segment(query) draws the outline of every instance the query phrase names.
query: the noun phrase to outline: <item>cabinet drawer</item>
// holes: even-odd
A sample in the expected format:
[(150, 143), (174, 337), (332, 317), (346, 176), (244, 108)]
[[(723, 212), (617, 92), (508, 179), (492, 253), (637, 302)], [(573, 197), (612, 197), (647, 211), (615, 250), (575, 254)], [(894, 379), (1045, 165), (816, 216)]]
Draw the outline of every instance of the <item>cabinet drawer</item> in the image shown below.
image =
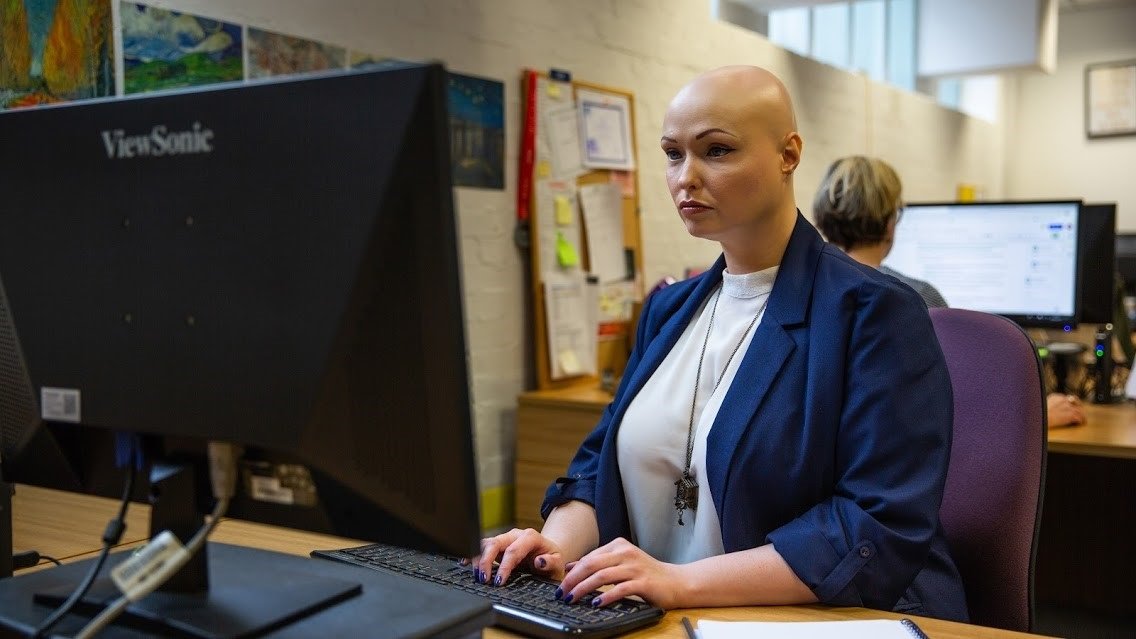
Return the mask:
[(583, 411), (555, 409), (521, 406), (518, 412), (517, 436), (517, 448), (516, 453), (518, 461), (538, 462), (566, 467), (582, 441), (595, 427), (599, 420), (602, 409)]

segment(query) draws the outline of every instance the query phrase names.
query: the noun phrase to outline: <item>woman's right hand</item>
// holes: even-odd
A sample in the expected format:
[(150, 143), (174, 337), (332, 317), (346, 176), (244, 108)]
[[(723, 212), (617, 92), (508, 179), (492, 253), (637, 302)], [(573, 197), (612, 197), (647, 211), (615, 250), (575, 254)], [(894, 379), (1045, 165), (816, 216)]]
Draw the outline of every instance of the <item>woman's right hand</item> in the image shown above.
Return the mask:
[[(566, 561), (558, 544), (534, 529), (515, 529), (496, 536), (485, 538), (481, 541), (481, 553), (471, 560), (475, 579), (481, 583), (505, 584), (518, 566), (522, 566), (533, 573), (551, 578), (559, 581), (564, 577)], [(498, 567), (495, 576), (493, 572), (493, 563), (498, 561)]]

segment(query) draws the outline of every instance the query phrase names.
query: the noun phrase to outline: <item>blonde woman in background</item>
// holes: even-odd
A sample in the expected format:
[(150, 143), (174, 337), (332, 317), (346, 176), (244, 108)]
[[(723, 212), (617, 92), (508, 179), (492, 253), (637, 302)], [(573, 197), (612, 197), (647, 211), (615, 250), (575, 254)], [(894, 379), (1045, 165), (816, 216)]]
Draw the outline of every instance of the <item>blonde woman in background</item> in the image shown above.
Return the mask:
[[(896, 227), (902, 216), (902, 184), (896, 171), (887, 163), (877, 158), (861, 156), (850, 156), (836, 160), (828, 167), (814, 198), (813, 211), (816, 224), (828, 241), (840, 247), (852, 258), (896, 278), (919, 293), (929, 308), (949, 306), (940, 292), (929, 283), (906, 275), (881, 264), (893, 246)], [(1048, 426), (1053, 427), (1077, 425), (1085, 422), (1085, 415), (1079, 399), (1074, 395), (1052, 393), (1047, 396)]]

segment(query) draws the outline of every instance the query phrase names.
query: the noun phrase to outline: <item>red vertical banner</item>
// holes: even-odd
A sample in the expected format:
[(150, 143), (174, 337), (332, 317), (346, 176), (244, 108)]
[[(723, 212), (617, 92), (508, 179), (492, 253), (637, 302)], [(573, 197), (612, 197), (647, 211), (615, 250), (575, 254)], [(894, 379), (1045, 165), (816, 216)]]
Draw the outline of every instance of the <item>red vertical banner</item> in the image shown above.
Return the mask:
[(527, 229), (530, 213), (534, 173), (537, 114), (537, 72), (533, 70), (525, 70), (522, 81), (525, 100), (525, 111), (523, 125), (521, 148), (519, 156), (520, 164), (518, 178), (517, 201), (517, 234), (519, 244), (522, 232), (527, 244)]

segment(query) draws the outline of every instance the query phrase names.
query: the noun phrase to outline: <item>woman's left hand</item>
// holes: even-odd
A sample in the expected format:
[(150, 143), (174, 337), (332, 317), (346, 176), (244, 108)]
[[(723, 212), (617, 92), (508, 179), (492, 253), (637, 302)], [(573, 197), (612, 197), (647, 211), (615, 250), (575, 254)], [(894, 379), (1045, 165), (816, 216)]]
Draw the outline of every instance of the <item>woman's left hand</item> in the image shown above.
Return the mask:
[(603, 586), (612, 586), (599, 597), (599, 606), (607, 605), (629, 595), (638, 595), (651, 604), (666, 609), (677, 607), (681, 603), (686, 581), (683, 577), (683, 566), (661, 562), (623, 538), (617, 538), (608, 544), (592, 551), (577, 561), (570, 564), (558, 592), (567, 602), (578, 602), (580, 598)]

